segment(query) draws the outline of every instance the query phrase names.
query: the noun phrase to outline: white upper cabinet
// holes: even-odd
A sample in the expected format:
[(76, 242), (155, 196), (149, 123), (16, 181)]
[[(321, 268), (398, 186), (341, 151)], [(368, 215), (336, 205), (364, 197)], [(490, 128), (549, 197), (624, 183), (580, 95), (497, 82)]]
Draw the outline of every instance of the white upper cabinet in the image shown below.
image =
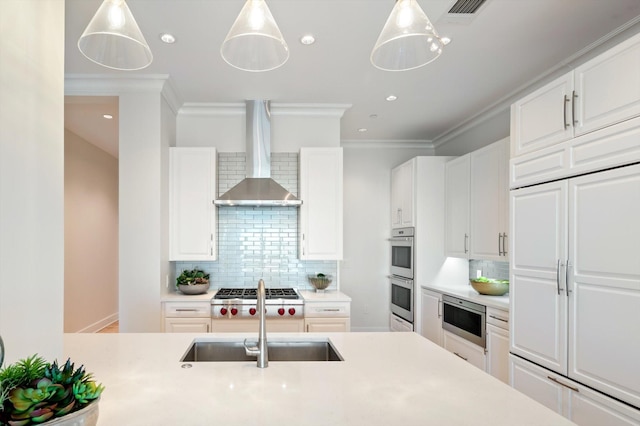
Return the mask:
[(508, 182), (509, 137), (471, 153), (470, 164), (470, 188), (470, 258), (477, 259), (507, 261), (509, 215), (508, 202), (509, 189)]
[(511, 108), (511, 144), (512, 156), (517, 156), (556, 144), (569, 139), (573, 136), (573, 127), (570, 123), (571, 117), (571, 102), (573, 90), (573, 73), (568, 73), (525, 97), (513, 104)]
[(170, 245), (169, 261), (215, 261), (217, 256), (216, 243), (216, 216), (217, 212), (213, 202), (216, 195), (216, 148), (203, 148), (171, 147), (170, 154), (169, 202), (170, 215), (169, 219), (170, 227)]
[(391, 174), (391, 224), (392, 228), (396, 228), (411, 227), (415, 226), (414, 217), (414, 186), (415, 164), (416, 160), (412, 159), (392, 169)]
[(640, 33), (516, 102), (511, 106), (511, 144), (510, 187), (514, 188), (595, 171), (640, 161), (640, 68)]
[(470, 200), (470, 154), (468, 154), (449, 161), (445, 164), (445, 255), (453, 257), (469, 258), (470, 230), (469, 232), (470, 210), (469, 206)]
[(343, 153), (342, 148), (300, 148), (300, 191), (299, 198), (303, 201), (299, 211), (300, 223), (300, 240), (299, 258), (305, 260), (341, 260), (343, 256)]

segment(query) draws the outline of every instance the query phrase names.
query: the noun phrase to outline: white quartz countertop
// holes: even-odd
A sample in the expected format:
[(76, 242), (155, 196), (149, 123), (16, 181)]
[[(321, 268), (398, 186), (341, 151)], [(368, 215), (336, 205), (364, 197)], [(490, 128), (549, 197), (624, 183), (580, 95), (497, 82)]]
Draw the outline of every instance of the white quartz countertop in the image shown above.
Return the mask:
[(192, 363), (192, 368), (183, 368), (179, 360), (194, 339), (241, 340), (255, 334), (200, 334), (122, 333), (118, 334), (64, 334), (64, 352), (74, 362), (83, 364), (106, 387), (100, 401), (99, 426), (125, 425), (130, 426), (208, 426), (213, 424), (236, 425), (259, 424), (268, 426), (285, 424), (314, 426), (465, 425), (518, 426), (571, 425), (569, 421), (415, 333), (357, 333), (271, 334), (268, 339), (312, 340), (327, 336), (344, 358), (344, 362), (270, 362), (268, 369), (258, 369), (255, 362)]
[(161, 302), (189, 302), (206, 301), (210, 301), (216, 293), (217, 289), (215, 290), (210, 290), (205, 293), (198, 295), (186, 295), (178, 291), (168, 293), (161, 295)]
[(319, 292), (304, 290), (299, 292), (300, 293), (305, 302), (350, 302), (351, 298), (345, 294), (339, 291), (333, 290), (323, 292)]
[(454, 296), (490, 307), (509, 311), (509, 293), (502, 296), (493, 296), (481, 295), (468, 284), (466, 285), (453, 285), (449, 286), (435, 285), (422, 285), (423, 288)]

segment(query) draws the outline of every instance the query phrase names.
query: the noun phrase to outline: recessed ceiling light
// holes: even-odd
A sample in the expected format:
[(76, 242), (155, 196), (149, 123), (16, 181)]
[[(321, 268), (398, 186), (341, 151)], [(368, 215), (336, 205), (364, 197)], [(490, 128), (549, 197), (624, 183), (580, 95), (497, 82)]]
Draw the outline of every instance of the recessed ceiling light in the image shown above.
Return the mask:
[(359, 128), (358, 131), (359, 132), (363, 133), (367, 131), (367, 128)]
[(374, 119), (375, 119), (379, 116), (376, 114), (371, 114), (370, 113), (369, 118)]
[(386, 97), (386, 100), (389, 101), (393, 101), (397, 100), (397, 96), (393, 95), (390, 95)]
[(304, 45), (310, 45), (314, 43), (315, 42), (315, 38), (313, 35), (309, 34), (308, 34), (306, 35), (305, 35), (300, 38), (300, 42)]
[(114, 117), (110, 114), (103, 114), (103, 118), (108, 119), (109, 119), (109, 120), (113, 118)]
[(176, 42), (176, 37), (169, 33), (164, 33), (160, 35), (160, 39), (165, 43), (168, 44), (172, 44)]

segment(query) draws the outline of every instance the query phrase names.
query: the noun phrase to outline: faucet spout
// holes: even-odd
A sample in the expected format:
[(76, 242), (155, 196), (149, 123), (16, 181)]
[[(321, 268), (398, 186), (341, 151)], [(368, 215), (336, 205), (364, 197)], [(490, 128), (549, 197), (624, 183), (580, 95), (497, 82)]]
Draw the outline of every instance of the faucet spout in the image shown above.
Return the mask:
[(257, 298), (257, 308), (259, 315), (259, 335), (257, 347), (251, 347), (247, 346), (247, 341), (244, 342), (245, 350), (246, 354), (250, 356), (257, 356), (257, 366), (260, 368), (264, 368), (268, 367), (268, 350), (266, 332), (265, 305), (266, 293), (264, 280), (260, 279), (258, 283)]

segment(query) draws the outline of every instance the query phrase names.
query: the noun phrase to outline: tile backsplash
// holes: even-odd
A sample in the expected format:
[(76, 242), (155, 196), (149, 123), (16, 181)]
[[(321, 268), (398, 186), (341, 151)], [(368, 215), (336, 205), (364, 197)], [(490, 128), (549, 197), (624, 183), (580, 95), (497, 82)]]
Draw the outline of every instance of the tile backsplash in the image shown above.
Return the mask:
[[(297, 258), (298, 248), (298, 207), (259, 207), (237, 206), (235, 207), (218, 207), (218, 260), (214, 262), (175, 262), (176, 277), (185, 269), (200, 268), (209, 273), (211, 288), (230, 287), (255, 287), (259, 279), (263, 278), (267, 287), (292, 287), (300, 289), (312, 289), (306, 278), (308, 274), (323, 273), (337, 275), (337, 261), (302, 261)], [(218, 153), (218, 194), (223, 194), (246, 176), (246, 158), (244, 153)], [(271, 153), (271, 177), (293, 194), (298, 195), (298, 153)]]
[(509, 280), (509, 262), (492, 261), (482, 260), (469, 260), (469, 278), (475, 278), (476, 276), (477, 270), (481, 270), (482, 276), (489, 278), (504, 280)]

